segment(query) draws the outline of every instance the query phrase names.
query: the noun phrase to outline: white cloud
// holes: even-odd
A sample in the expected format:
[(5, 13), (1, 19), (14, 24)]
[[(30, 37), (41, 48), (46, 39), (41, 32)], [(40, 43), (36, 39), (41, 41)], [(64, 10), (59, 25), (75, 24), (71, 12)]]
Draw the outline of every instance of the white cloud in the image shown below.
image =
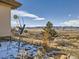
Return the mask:
[(45, 20), (45, 18), (38, 18), (38, 17), (33, 20)]
[(17, 15), (21, 17), (28, 17), (33, 19), (34, 20), (45, 20), (45, 18), (40, 17), (36, 15), (23, 11), (17, 10), (12, 10), (11, 12), (11, 16), (13, 19), (13, 15)]
[(17, 25), (16, 21), (11, 21), (11, 27), (15, 27), (13, 26)]
[(74, 19), (76, 20), (69, 20), (62, 23), (62, 26), (75, 26), (79, 27), (79, 19)]
[(17, 24), (19, 26), (20, 25), (18, 21), (17, 23), (16, 20), (11, 20), (11, 27), (15, 27)]

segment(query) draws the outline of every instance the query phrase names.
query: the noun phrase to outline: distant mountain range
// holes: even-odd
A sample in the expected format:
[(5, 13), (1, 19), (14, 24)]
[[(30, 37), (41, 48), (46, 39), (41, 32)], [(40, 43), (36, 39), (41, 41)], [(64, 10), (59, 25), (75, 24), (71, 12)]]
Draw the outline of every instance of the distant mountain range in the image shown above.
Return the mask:
[[(64, 27), (62, 26), (55, 26), (52, 28), (62, 30), (79, 30), (79, 27), (65, 26)], [(26, 27), (26, 29), (41, 29), (45, 27), (43, 26), (39, 27)]]

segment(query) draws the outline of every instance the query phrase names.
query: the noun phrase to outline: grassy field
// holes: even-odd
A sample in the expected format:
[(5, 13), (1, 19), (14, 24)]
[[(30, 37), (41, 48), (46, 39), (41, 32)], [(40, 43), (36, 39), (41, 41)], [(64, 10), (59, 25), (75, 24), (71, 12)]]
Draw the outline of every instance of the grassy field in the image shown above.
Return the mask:
[[(79, 37), (79, 30), (77, 29), (73, 30), (71, 29), (67, 30), (63, 29), (65, 30), (61, 29), (56, 29), (56, 30), (59, 35), (59, 36), (67, 38), (73, 38), (71, 39), (76, 38), (78, 39)], [(30, 28), (32, 29), (27, 29), (29, 33), (33, 33), (31, 34), (36, 33), (40, 33), (44, 30), (41, 28)]]
[[(74, 54), (72, 55), (76, 54), (79, 58), (79, 30), (78, 29), (74, 30), (68, 29), (70, 30), (67, 30), (63, 29), (65, 30), (61, 29), (54, 29), (57, 31), (58, 35), (58, 37), (57, 37), (52, 41), (49, 42), (49, 40), (47, 44), (48, 46), (49, 47), (61, 49), (61, 50), (66, 52), (69, 53)], [(32, 44), (41, 44), (45, 43), (43, 41), (43, 37), (41, 33), (43, 30), (42, 28), (28, 28), (30, 29), (26, 28), (28, 29), (24, 29), (28, 31), (26, 33), (24, 32), (20, 37), (24, 38), (22, 40), (26, 41)], [(42, 42), (43, 43), (41, 43), (41, 42)]]

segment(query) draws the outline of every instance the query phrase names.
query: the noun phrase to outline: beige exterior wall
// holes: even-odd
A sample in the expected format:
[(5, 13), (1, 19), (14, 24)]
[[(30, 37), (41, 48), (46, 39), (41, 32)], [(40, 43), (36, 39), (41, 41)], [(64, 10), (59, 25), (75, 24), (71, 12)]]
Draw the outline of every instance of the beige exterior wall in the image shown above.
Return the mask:
[(11, 8), (9, 6), (5, 6), (1, 4), (0, 5), (0, 37), (9, 36), (11, 35), (11, 27), (10, 20), (11, 22), (10, 18), (10, 14)]

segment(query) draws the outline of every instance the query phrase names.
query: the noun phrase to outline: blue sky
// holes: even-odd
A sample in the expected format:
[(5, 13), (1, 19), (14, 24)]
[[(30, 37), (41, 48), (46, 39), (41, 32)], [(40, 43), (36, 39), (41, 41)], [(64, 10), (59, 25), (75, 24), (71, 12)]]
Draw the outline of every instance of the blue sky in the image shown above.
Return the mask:
[[(18, 14), (18, 10), (21, 15), (20, 14), (20, 18), (23, 18), (24, 19), (24, 23), (27, 24), (25, 25), (29, 27), (30, 26), (35, 26), (33, 27), (38, 26), (43, 26), (48, 22), (46, 21), (51, 21), (54, 25), (55, 26), (79, 26), (79, 22), (78, 24), (79, 20), (79, 0), (16, 0), (18, 1), (23, 4), (22, 5), (21, 7), (20, 7), (16, 10)], [(15, 14), (15, 11), (14, 12)]]

